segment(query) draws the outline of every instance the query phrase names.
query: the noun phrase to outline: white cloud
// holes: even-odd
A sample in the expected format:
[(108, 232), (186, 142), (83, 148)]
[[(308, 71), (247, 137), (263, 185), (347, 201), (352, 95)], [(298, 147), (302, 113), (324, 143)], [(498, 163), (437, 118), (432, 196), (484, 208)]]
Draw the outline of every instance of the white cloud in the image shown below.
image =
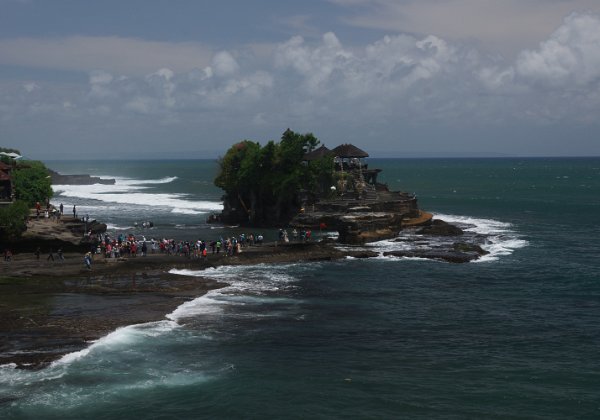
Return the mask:
[[(52, 128), (61, 118), (70, 119), (66, 127), (79, 126), (78, 133), (89, 131), (89, 136), (97, 139), (95, 132), (111, 129), (115, 140), (129, 134), (128, 143), (147, 141), (163, 129), (181, 130), (187, 133), (240, 133), (247, 137), (247, 131), (278, 133), (287, 127), (338, 136), (346, 141), (373, 137), (389, 137), (406, 130), (428, 130), (435, 126), (442, 134), (449, 127), (510, 127), (520, 124), (540, 126), (558, 121), (567, 124), (596, 124), (600, 101), (600, 17), (590, 14), (574, 14), (567, 17), (561, 26), (535, 49), (525, 51), (511, 62), (438, 36), (390, 35), (364, 46), (345, 46), (334, 33), (326, 33), (315, 43), (296, 36), (278, 45), (268, 61), (250, 64), (245, 51), (220, 51), (206, 65), (183, 71), (169, 65), (159, 66), (140, 75), (104, 70), (91, 71), (86, 85), (71, 83), (60, 85), (38, 81), (22, 81), (14, 86), (7, 82), (0, 83), (0, 108), (4, 127), (12, 121), (47, 121)], [(156, 148), (165, 141), (156, 139)]]
[(30, 93), (34, 91), (35, 90), (40, 88), (39, 85), (34, 82), (28, 82), (23, 84), (23, 88), (26, 92)]
[(446, 39), (476, 41), (491, 50), (503, 53), (510, 57), (523, 49), (532, 47), (546, 38), (560, 23), (563, 17), (574, 12), (591, 12), (600, 13), (600, 3), (596, 0), (444, 0), (329, 0), (347, 8), (346, 22), (356, 26), (400, 33), (433, 34)]
[(175, 106), (176, 100), (174, 97), (174, 93), (176, 88), (176, 84), (172, 80), (175, 74), (173, 71), (167, 68), (163, 68), (145, 78), (150, 85), (155, 87), (158, 96), (160, 96), (165, 106), (171, 108)]
[(558, 30), (553, 33), (549, 39), (541, 43), (539, 49), (525, 51), (520, 54), (516, 63), (516, 70), (521, 77), (534, 81), (555, 86), (563, 86), (568, 84), (583, 85), (600, 79), (600, 17), (588, 15), (573, 14), (566, 18), (564, 23)]
[(214, 56), (212, 60), (212, 70), (216, 76), (221, 77), (228, 77), (233, 75), (239, 71), (239, 65), (232, 55), (226, 51), (221, 51)]
[(150, 114), (155, 106), (155, 101), (153, 98), (146, 96), (139, 96), (132, 99), (125, 104), (125, 109), (138, 113), (143, 114)]

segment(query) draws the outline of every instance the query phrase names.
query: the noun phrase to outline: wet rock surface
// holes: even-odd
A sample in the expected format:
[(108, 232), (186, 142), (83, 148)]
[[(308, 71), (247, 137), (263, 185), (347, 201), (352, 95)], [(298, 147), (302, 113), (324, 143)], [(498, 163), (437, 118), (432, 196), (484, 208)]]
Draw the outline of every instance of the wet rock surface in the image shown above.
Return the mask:
[(345, 246), (332, 239), (316, 242), (268, 243), (264, 245), (244, 248), (240, 254), (230, 256), (210, 254), (205, 259), (195, 260), (180, 256), (161, 254), (114, 259), (95, 256), (91, 271), (84, 267), (81, 252), (65, 253), (65, 261), (48, 261), (43, 254), (38, 260), (32, 253), (15, 254), (12, 262), (5, 262), (0, 272), (0, 335), (4, 338), (0, 343), (0, 364), (14, 363), (20, 368), (37, 368), (42, 367), (68, 353), (88, 347), (90, 341), (101, 337), (121, 326), (161, 320), (184, 302), (226, 285), (210, 279), (169, 274), (169, 270), (176, 268), (196, 271), (224, 265), (246, 265), (339, 260), (349, 257), (364, 259), (381, 256), (414, 257), (457, 263), (472, 262), (487, 253), (481, 246), (487, 239), (483, 236), (465, 232), (458, 243), (455, 236), (420, 234), (417, 227), (403, 230), (400, 237), (386, 242), (400, 248), (382, 252), (380, 244), (364, 246)]
[(440, 219), (436, 219), (428, 226), (423, 227), (416, 232), (421, 235), (444, 236), (459, 236), (464, 234), (464, 231), (460, 228), (454, 225), (448, 223)]

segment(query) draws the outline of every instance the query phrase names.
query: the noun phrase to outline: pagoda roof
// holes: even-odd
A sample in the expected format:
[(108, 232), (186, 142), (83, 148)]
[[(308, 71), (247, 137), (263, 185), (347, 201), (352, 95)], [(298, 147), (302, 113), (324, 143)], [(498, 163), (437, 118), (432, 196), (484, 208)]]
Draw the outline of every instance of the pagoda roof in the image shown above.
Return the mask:
[(334, 155), (342, 158), (364, 158), (370, 155), (366, 152), (351, 144), (342, 144), (333, 149), (332, 151)]
[(327, 155), (332, 154), (332, 151), (323, 145), (320, 146), (320, 147), (310, 152), (304, 154), (303, 160), (308, 161), (310, 161), (320, 159), (326, 156)]

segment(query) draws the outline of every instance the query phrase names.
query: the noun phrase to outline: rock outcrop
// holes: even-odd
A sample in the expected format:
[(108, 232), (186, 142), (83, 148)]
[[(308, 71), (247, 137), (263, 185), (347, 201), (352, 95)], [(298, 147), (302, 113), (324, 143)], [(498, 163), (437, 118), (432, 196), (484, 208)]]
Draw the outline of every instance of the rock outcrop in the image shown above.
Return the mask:
[(289, 225), (299, 228), (337, 230), (339, 234), (339, 242), (347, 244), (362, 244), (387, 239), (394, 238), (407, 222), (414, 219), (422, 218), (422, 223), (427, 223), (432, 216), (420, 211), (415, 197), (404, 193), (388, 193), (384, 194), (377, 200), (337, 200), (321, 201), (293, 218)]
[(432, 220), (432, 223), (424, 227), (417, 231), (417, 234), (429, 235), (440, 236), (459, 236), (464, 234), (463, 230), (456, 226), (450, 224), (440, 219)]
[[(27, 223), (27, 229), (20, 238), (11, 241), (10, 246), (13, 252), (33, 252), (39, 247), (43, 253), (51, 249), (55, 251), (61, 248), (64, 252), (79, 251), (86, 251), (90, 249), (96, 235), (106, 232), (107, 225), (91, 219), (87, 222), (69, 217), (62, 217), (59, 221), (43, 218), (36, 219), (33, 215)], [(92, 236), (86, 234), (91, 232)]]
[(102, 178), (85, 174), (63, 175), (51, 170), (49, 170), (52, 182), (52, 184), (57, 185), (88, 185), (99, 184), (114, 185), (116, 181), (113, 179), (102, 179)]

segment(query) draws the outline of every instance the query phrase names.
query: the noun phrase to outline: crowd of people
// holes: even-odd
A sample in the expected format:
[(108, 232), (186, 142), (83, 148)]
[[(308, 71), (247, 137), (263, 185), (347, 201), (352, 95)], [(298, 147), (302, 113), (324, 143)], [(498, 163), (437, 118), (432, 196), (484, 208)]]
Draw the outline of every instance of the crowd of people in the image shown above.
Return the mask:
[[(137, 236), (133, 233), (113, 235), (108, 233), (94, 234), (86, 229), (85, 235), (92, 244), (89, 251), (84, 258), (85, 267), (91, 268), (92, 260), (96, 254), (106, 258), (135, 257), (143, 257), (149, 254), (163, 254), (181, 256), (193, 259), (207, 258), (208, 254), (217, 254), (231, 256), (242, 252), (245, 247), (263, 245), (264, 235), (252, 233), (248, 234), (242, 233), (237, 236), (221, 237), (208, 241), (200, 239), (192, 240), (157, 239), (153, 238), (149, 239), (142, 235)], [(36, 218), (52, 219), (58, 222), (64, 214), (64, 207), (62, 203), (57, 209), (47, 201), (44, 209), (39, 202), (35, 204)], [(302, 241), (311, 241), (311, 230), (298, 230), (294, 228), (290, 233), (285, 229), (279, 229), (278, 241), (282, 243)], [(12, 252), (6, 249), (4, 253), (4, 261), (12, 261)], [(54, 261), (54, 253), (51, 248), (46, 259)], [(59, 260), (64, 260), (62, 249), (58, 249), (57, 255)], [(150, 222), (144, 222), (141, 227), (152, 228), (154, 224)], [(39, 246), (34, 254), (39, 261), (41, 251)], [(73, 218), (77, 218), (77, 207), (73, 205)], [(87, 222), (89, 217), (87, 216), (81, 220)]]
[[(294, 242), (299, 241), (305, 242), (311, 240), (312, 233), (310, 229), (302, 230), (299, 231), (294, 228), (291, 232), (291, 237)], [(278, 238), (280, 242), (290, 242), (290, 236), (285, 228), (279, 230)]]
[(243, 248), (249, 246), (262, 245), (264, 238), (262, 234), (243, 234), (226, 238), (220, 237), (216, 240), (206, 241), (200, 239), (193, 241), (188, 241), (169, 239), (147, 239), (143, 236), (137, 237), (133, 234), (120, 234), (114, 237), (107, 233), (98, 236), (97, 243), (93, 250), (94, 254), (102, 255), (106, 258), (130, 257), (145, 256), (149, 254), (164, 254), (182, 256), (192, 259), (206, 258), (208, 254), (215, 254), (234, 255), (241, 252)]
[[(136, 236), (132, 233), (113, 236), (107, 233), (96, 236), (96, 245), (92, 249), (93, 254), (101, 255), (107, 258), (134, 257), (145, 256), (149, 254), (162, 254), (182, 256), (192, 259), (206, 258), (210, 254), (223, 254), (227, 256), (231, 256), (242, 252), (243, 248), (251, 246), (259, 246), (263, 244), (264, 238), (263, 234), (243, 233), (238, 236), (220, 237), (216, 239), (207, 241), (201, 239), (193, 240), (156, 239), (154, 238), (148, 239), (144, 236)], [(311, 240), (311, 230), (299, 230), (293, 229), (291, 235), (291, 240), (305, 242)], [(290, 236), (285, 229), (279, 229), (279, 242), (290, 242)]]

